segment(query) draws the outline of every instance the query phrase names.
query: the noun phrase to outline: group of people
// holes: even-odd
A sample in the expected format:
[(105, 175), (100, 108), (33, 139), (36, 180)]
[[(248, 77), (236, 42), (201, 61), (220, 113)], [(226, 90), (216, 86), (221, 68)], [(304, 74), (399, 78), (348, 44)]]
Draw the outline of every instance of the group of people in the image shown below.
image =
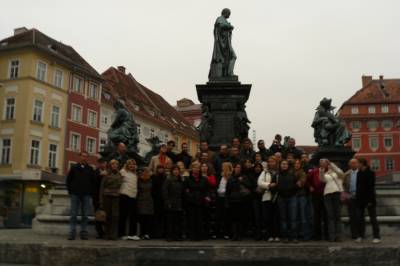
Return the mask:
[(175, 153), (175, 141), (161, 144), (158, 155), (154, 156), (147, 167), (138, 169), (136, 161), (123, 156), (107, 161), (99, 159), (97, 169), (93, 170), (87, 163), (87, 153), (81, 152), (81, 161), (72, 167), (67, 177), (67, 187), (71, 197), (70, 241), (76, 238), (76, 218), (81, 204), (81, 239), (87, 239), (88, 214), (91, 207), (91, 198), (95, 210), (105, 212), (105, 221), (96, 221), (97, 237), (109, 240), (133, 240), (163, 238), (169, 241), (189, 240), (196, 241), (221, 238), (239, 241), (246, 237), (273, 242), (293, 242), (315, 240), (341, 241), (341, 205), (346, 204), (349, 212), (351, 235), (355, 241), (360, 242), (365, 238), (365, 210), (367, 209), (373, 229), (373, 243), (380, 243), (379, 227), (376, 217), (375, 175), (368, 165), (366, 159), (354, 158), (349, 163), (350, 170), (344, 173), (338, 166), (326, 159), (321, 159), (318, 166), (312, 166), (309, 161), (309, 156), (296, 146), (295, 139), (291, 138), (283, 145), (281, 136), (277, 135), (268, 149), (262, 139), (257, 142), (258, 152), (254, 151), (251, 140), (234, 138), (230, 145), (221, 145), (218, 152), (210, 151), (207, 142), (201, 142), (199, 152), (194, 156), (190, 155), (187, 143), (182, 143), (180, 153)]

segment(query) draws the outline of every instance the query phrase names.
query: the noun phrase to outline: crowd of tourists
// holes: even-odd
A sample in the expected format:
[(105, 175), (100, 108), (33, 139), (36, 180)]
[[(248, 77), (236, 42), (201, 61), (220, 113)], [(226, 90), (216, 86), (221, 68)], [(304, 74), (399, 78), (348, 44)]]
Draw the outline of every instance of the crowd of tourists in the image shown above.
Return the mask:
[[(352, 158), (349, 163), (349, 170), (344, 173), (338, 166), (326, 159), (321, 159), (318, 166), (312, 166), (309, 161), (309, 156), (296, 146), (295, 139), (291, 138), (283, 146), (281, 136), (277, 135), (268, 149), (263, 140), (259, 140), (255, 152), (251, 140), (234, 138), (230, 145), (221, 145), (218, 152), (211, 151), (207, 142), (201, 142), (199, 151), (194, 157), (189, 153), (187, 144), (182, 142), (180, 153), (175, 153), (175, 141), (170, 141), (160, 146), (159, 154), (152, 158), (148, 167), (139, 169), (135, 160), (126, 157), (124, 144), (118, 145), (119, 155), (110, 161), (99, 159), (96, 171), (87, 164), (88, 153), (81, 152), (80, 162), (72, 167), (67, 177), (67, 186), (71, 199), (70, 241), (76, 238), (77, 215), (80, 209), (82, 217), (80, 237), (84, 240), (88, 239), (88, 215), (93, 205), (96, 215), (95, 227), (97, 232), (97, 238), (109, 240), (134, 240), (165, 239), (169, 241), (219, 239), (239, 241), (247, 237), (258, 241), (279, 242), (318, 241), (323, 240), (335, 242), (342, 239), (341, 206), (347, 206), (350, 220), (351, 238), (360, 243), (365, 237), (365, 209), (368, 211), (373, 230), (373, 243), (380, 243), (380, 237), (376, 211), (375, 175), (364, 158)], [(102, 213), (104, 219), (100, 219), (98, 213)]]

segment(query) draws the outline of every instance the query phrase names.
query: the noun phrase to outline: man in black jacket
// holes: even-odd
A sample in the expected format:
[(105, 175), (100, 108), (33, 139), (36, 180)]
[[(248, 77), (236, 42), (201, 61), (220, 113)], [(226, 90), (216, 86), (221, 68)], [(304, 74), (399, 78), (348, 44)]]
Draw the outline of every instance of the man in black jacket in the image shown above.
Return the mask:
[(88, 153), (83, 151), (80, 154), (80, 162), (72, 166), (68, 174), (66, 181), (67, 189), (71, 199), (70, 222), (70, 234), (68, 240), (75, 240), (77, 218), (79, 207), (81, 207), (81, 229), (80, 236), (82, 240), (88, 240), (88, 233), (87, 229), (88, 221), (88, 215), (90, 210), (91, 204), (91, 196), (93, 193), (95, 185), (95, 177), (93, 168), (87, 164), (88, 157)]
[[(184, 142), (184, 143), (181, 144), (181, 153), (177, 154), (176, 158), (176, 162), (182, 161), (184, 163), (185, 167), (185, 169), (189, 169), (191, 164), (193, 160), (193, 158), (189, 153), (189, 149), (188, 144)], [(167, 155), (168, 156), (169, 156), (168, 152)]]
[(360, 167), (358, 173), (357, 182), (356, 197), (358, 202), (358, 206), (360, 209), (359, 214), (360, 216), (358, 220), (359, 222), (360, 234), (363, 239), (365, 236), (365, 217), (364, 213), (366, 208), (367, 208), (371, 223), (373, 231), (373, 243), (381, 243), (380, 236), (379, 227), (377, 219), (376, 208), (375, 174), (369, 167), (366, 159), (361, 158), (358, 159)]
[(265, 143), (264, 140), (259, 140), (257, 144), (258, 148), (258, 152), (261, 154), (262, 158), (262, 160), (266, 162), (271, 155), (273, 155), (272, 151), (268, 149), (265, 147)]

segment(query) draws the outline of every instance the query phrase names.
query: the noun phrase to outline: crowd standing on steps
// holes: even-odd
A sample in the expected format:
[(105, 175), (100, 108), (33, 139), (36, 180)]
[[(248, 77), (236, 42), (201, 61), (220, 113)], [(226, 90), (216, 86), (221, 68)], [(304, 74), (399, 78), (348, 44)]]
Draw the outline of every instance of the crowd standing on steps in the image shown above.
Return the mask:
[(343, 205), (347, 206), (350, 220), (351, 238), (356, 242), (362, 242), (366, 238), (365, 221), (365, 213), (368, 212), (373, 231), (373, 244), (381, 242), (376, 210), (375, 175), (364, 158), (354, 158), (349, 161), (349, 170), (345, 173), (336, 165), (327, 159), (321, 159), (318, 166), (312, 166), (309, 161), (309, 156), (296, 146), (295, 139), (290, 138), (282, 145), (282, 137), (277, 134), (268, 149), (263, 139), (257, 142), (257, 152), (253, 148), (253, 144), (250, 139), (233, 138), (230, 145), (221, 145), (218, 152), (211, 151), (207, 142), (202, 141), (196, 154), (190, 154), (187, 143), (182, 143), (180, 153), (175, 153), (175, 142), (161, 143), (158, 154), (151, 159), (148, 167), (138, 169), (136, 161), (125, 156), (123, 144), (118, 145), (118, 152), (115, 158), (108, 162), (100, 158), (96, 170), (87, 164), (87, 152), (81, 152), (79, 163), (71, 167), (66, 182), (71, 201), (71, 213), (69, 241), (76, 238), (77, 217), (80, 210), (82, 215), (80, 237), (83, 241), (88, 239), (88, 217), (93, 204), (94, 211), (105, 214), (105, 218), (96, 220), (95, 227), (98, 239), (113, 240), (134, 240), (165, 239), (169, 241), (220, 239), (239, 241), (250, 237), (257, 241), (277, 242), (326, 241), (339, 242), (343, 239), (341, 215)]

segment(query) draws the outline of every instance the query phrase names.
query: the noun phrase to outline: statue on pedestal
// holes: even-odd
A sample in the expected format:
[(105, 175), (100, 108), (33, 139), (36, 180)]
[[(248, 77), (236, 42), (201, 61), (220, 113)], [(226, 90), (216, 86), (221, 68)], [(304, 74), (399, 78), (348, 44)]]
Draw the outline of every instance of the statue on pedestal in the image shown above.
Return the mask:
[(115, 119), (110, 128), (108, 132), (109, 139), (109, 143), (116, 146), (120, 143), (125, 143), (128, 153), (134, 152), (138, 152), (137, 144), (139, 143), (139, 140), (137, 132), (137, 126), (133, 118), (132, 113), (127, 110), (124, 104), (121, 100), (117, 100), (114, 104), (114, 107), (116, 111), (116, 115)]
[(316, 141), (320, 147), (324, 146), (328, 146), (332, 147), (336, 146), (344, 146), (351, 138), (351, 134), (346, 128), (344, 122), (335, 115), (333, 111), (336, 108), (331, 105), (332, 99), (324, 98), (320, 101), (320, 105), (317, 107), (312, 126), (314, 129), (314, 137)]
[(209, 80), (233, 80), (237, 81), (237, 76), (235, 76), (233, 72), (236, 59), (236, 55), (232, 47), (232, 32), (234, 28), (227, 19), (230, 17), (231, 11), (227, 8), (222, 10), (220, 18), (218, 17), (214, 25), (214, 45), (211, 63), (209, 74)]

